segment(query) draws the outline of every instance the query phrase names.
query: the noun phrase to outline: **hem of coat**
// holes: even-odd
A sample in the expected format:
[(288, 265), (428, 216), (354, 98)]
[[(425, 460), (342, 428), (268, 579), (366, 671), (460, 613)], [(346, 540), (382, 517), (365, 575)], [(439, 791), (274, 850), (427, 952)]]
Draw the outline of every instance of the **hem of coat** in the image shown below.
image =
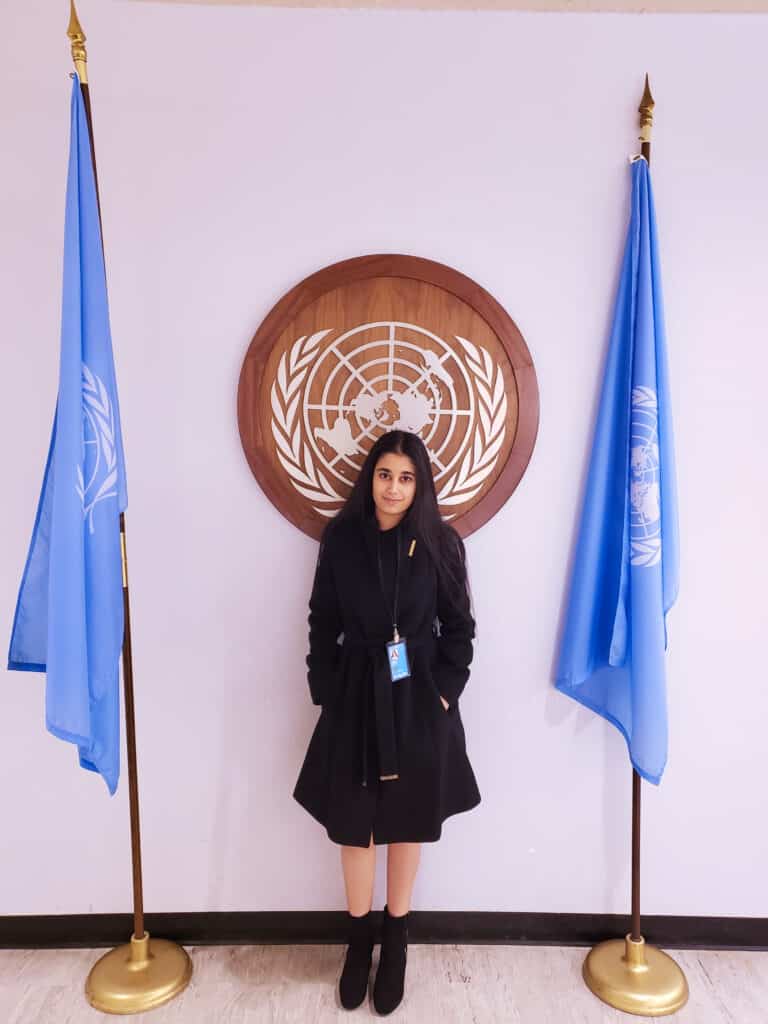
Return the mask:
[[(373, 829), (374, 845), (379, 846), (400, 843), (432, 843), (440, 840), (442, 833), (442, 827), (448, 819), (457, 815), (471, 811), (481, 803), (481, 798), (478, 793), (477, 799), (463, 807), (448, 812), (442, 819), (436, 832), (427, 836), (414, 838), (413, 836), (381, 839), (375, 837), (375, 828)], [(299, 805), (305, 809), (325, 830), (329, 839), (336, 844), (342, 846), (349, 846), (367, 849), (371, 842), (357, 842), (339, 838), (333, 834), (321, 816), (306, 803), (294, 792), (293, 797)]]

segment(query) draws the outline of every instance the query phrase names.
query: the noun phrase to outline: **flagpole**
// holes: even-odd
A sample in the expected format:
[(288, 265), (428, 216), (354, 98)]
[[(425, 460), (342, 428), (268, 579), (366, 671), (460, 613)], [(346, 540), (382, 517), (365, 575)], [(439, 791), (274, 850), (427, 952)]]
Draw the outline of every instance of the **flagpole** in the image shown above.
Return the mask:
[[(165, 1003), (181, 992), (188, 985), (192, 972), (192, 964), (185, 950), (174, 942), (151, 938), (144, 925), (143, 892), (132, 654), (125, 515), (121, 513), (119, 518), (124, 618), (124, 635), (122, 649), (132, 859), (134, 926), (130, 943), (110, 951), (93, 966), (86, 983), (86, 995), (91, 1005), (104, 1012), (127, 1014), (143, 1012)], [(79, 78), (90, 138), (91, 155), (100, 223), (101, 217), (92, 115), (87, 75), (86, 38), (77, 16), (74, 0), (70, 0), (70, 19), (67, 34), (71, 41), (72, 57)]]
[[(661, 950), (646, 944), (641, 932), (640, 895), (641, 809), (641, 776), (633, 767), (632, 774), (631, 912), (631, 930), (624, 940), (609, 940), (593, 947), (584, 962), (582, 972), (585, 983), (598, 998), (619, 1010), (640, 1016), (661, 1016), (674, 1013), (688, 1001), (688, 988), (685, 976), (675, 961)], [(655, 105), (646, 73), (643, 95), (639, 107), (641, 152), (639, 157), (650, 163), (651, 133)]]
[(639, 942), (641, 938), (640, 907), (640, 843), (641, 821), (641, 776), (633, 767), (632, 774), (632, 844), (631, 867), (631, 937), (634, 942)]
[[(122, 653), (126, 722), (126, 737), (128, 769), (134, 904), (134, 934), (140, 939), (144, 934), (144, 919), (137, 762), (135, 735), (135, 718), (129, 596), (125, 516), (122, 512), (119, 517), (120, 533), (124, 614), (124, 637)], [(71, 2), (71, 16), (68, 35), (72, 42), (72, 57), (79, 77), (88, 127), (99, 217), (101, 225), (100, 200), (91, 104), (87, 79), (87, 57), (85, 47), (85, 37), (77, 17), (73, 2)]]
[[(641, 787), (643, 779), (633, 767), (632, 772), (632, 843), (631, 894), (631, 938), (634, 943), (642, 941), (640, 906)], [(651, 135), (655, 102), (651, 93), (648, 76), (646, 73), (643, 95), (638, 109), (640, 125), (641, 156), (650, 164), (651, 144)]]

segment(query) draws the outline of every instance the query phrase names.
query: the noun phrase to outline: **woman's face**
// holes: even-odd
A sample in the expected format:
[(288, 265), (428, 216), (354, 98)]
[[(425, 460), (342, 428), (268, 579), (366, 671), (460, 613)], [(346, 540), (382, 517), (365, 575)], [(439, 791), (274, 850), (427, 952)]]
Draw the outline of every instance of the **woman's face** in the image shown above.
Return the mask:
[(376, 515), (380, 528), (387, 529), (397, 526), (413, 502), (416, 488), (415, 466), (409, 457), (392, 452), (383, 454), (378, 460), (374, 469), (372, 489)]

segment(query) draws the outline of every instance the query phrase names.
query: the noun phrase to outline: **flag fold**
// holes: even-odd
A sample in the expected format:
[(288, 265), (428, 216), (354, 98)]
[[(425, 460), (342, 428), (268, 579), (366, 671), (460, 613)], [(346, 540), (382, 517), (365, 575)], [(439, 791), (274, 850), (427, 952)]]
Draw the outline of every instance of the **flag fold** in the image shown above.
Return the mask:
[(73, 75), (70, 146), (65, 211), (62, 319), (58, 395), (49, 452), (29, 551), (18, 598), (9, 651), (9, 669), (46, 672), (46, 726), (55, 735), (78, 746), (80, 765), (101, 775), (113, 794), (119, 778), (119, 659), (123, 638), (123, 608), (119, 516), (128, 504), (118, 402), (109, 323), (105, 271), (96, 188), (87, 120), (79, 80)]
[(632, 185), (631, 215), (593, 443), (556, 678), (557, 688), (607, 719), (624, 734), (633, 767), (652, 784), (660, 782), (667, 759), (667, 719), (665, 675), (666, 615), (678, 596), (679, 546), (673, 441), (656, 224), (649, 166), (641, 157), (631, 165)]

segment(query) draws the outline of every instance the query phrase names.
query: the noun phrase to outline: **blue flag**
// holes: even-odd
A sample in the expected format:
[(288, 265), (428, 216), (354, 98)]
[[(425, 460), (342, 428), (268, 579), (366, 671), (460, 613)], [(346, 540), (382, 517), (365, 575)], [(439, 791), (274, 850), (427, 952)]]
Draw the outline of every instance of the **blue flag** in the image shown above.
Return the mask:
[(116, 791), (119, 774), (119, 659), (123, 638), (123, 611), (119, 516), (127, 504), (125, 473), (109, 323), (105, 271), (89, 133), (79, 80), (73, 75), (70, 148), (66, 197), (61, 344), (58, 396), (51, 441), (32, 538), (18, 598), (9, 651), (10, 669), (46, 672), (46, 726), (55, 735), (77, 745), (81, 767), (101, 773), (111, 793)]
[(674, 456), (656, 224), (648, 162), (641, 157), (632, 164), (632, 201), (631, 216), (594, 439), (556, 681), (557, 688), (612, 722), (625, 735), (632, 764), (642, 778), (659, 783), (667, 760), (667, 720), (664, 654), (667, 643), (665, 616), (678, 595), (679, 551)]

